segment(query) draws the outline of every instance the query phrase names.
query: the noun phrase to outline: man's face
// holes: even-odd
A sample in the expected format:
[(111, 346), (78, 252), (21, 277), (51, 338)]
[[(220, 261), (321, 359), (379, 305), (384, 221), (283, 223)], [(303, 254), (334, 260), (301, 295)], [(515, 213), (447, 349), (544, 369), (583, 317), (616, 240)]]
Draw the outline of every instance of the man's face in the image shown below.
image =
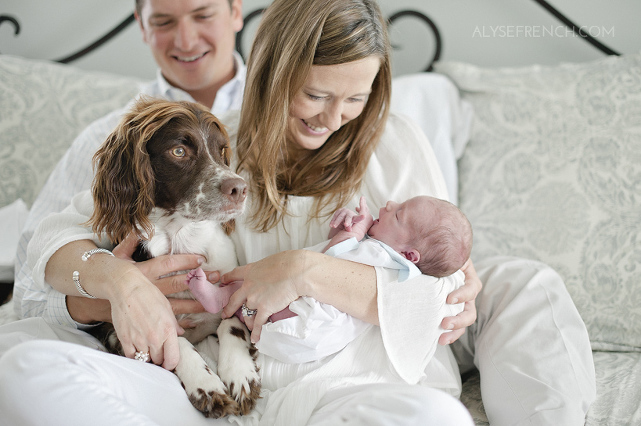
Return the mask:
[(141, 10), (141, 16), (137, 16), (142, 32), (144, 42), (149, 45), (153, 55), (165, 78), (173, 85), (193, 95), (211, 90), (215, 91), (234, 76), (234, 66), (233, 53), (235, 46), (235, 33), (243, 27), (242, 9), (242, 0), (234, 0), (230, 8), (229, 0), (146, 0)]

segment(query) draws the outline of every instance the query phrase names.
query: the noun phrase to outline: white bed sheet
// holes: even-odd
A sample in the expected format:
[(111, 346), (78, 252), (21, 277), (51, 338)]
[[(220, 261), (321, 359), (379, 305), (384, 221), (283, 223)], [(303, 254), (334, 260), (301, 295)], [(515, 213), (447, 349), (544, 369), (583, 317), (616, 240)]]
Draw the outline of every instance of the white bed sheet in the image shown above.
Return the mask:
[[(641, 425), (641, 408), (638, 403), (641, 399), (641, 352), (605, 352), (595, 351), (594, 358), (597, 374), (597, 399), (589, 411), (585, 426), (599, 426), (606, 425), (610, 426)], [(480, 380), (477, 372), (467, 379), (463, 384), (463, 390), (461, 400), (469, 410), (474, 420), (476, 425), (483, 426), (489, 425), (483, 406), (480, 391)], [(7, 323), (18, 320), (11, 302), (0, 306), (0, 326)]]

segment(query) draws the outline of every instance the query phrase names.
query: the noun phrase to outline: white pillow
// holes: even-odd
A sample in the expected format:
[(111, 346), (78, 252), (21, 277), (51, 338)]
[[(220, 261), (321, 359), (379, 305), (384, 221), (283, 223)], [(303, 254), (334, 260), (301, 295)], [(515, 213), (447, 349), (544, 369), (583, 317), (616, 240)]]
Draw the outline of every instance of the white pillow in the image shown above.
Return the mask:
[(92, 121), (124, 105), (139, 91), (137, 79), (97, 72), (81, 70), (72, 66), (5, 55), (0, 55), (0, 177), (2, 181), (0, 188), (0, 207), (5, 206), (20, 198), (30, 207), (51, 171), (79, 133)]
[(457, 161), (461, 156), (469, 139), (473, 115), (473, 110), (470, 103), (461, 99), (458, 91), (454, 84), (444, 75), (433, 73), (421, 73), (401, 76), (393, 79), (391, 109), (393, 113), (405, 115), (416, 122), (427, 136), (434, 151), (444, 176), (452, 204), (458, 204), (458, 180)]
[(538, 66), (519, 68), (487, 69), (465, 64), (439, 64), (436, 69), (450, 76), (475, 109), (475, 122), (472, 135), (465, 153), (459, 162), (460, 204), (474, 227), (473, 258), (480, 259), (493, 255), (513, 255), (542, 261), (556, 269), (562, 277), (588, 329), (593, 349), (610, 350), (641, 350), (641, 165), (641, 54), (611, 57), (591, 62), (550, 67)]

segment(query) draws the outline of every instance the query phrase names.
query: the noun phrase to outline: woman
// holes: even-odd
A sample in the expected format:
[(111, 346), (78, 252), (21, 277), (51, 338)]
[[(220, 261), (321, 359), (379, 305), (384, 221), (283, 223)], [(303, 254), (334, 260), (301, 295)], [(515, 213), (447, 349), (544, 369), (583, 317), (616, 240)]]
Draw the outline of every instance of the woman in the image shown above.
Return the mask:
[[(253, 47), (245, 94), (252, 102), (244, 102), (238, 133), (237, 152), (240, 172), (245, 172), (251, 187), (252, 201), (250, 221), (240, 226), (234, 238), (243, 263), (250, 263), (223, 277), (223, 281), (243, 279), (245, 284), (232, 297), (224, 312), (230, 316), (243, 304), (256, 311), (252, 336), (256, 341), (267, 318), (301, 295), (311, 295), (361, 319), (380, 325), (388, 356), (398, 373), (409, 379), (423, 369), (425, 343), (416, 324), (426, 300), (420, 296), (420, 280), (413, 282), (412, 293), (395, 288), (395, 282), (377, 274), (375, 291), (371, 278), (344, 281), (346, 267), (310, 252), (285, 252), (260, 260), (266, 255), (310, 245), (326, 237), (328, 213), (337, 205), (358, 205), (358, 194), (366, 195), (376, 206), (388, 199), (403, 200), (419, 194), (444, 194), (440, 176), (425, 150), (427, 143), (394, 116), (386, 120), (389, 97), (389, 58), (372, 46), (359, 50), (342, 36), (346, 24), (333, 27), (328, 19), (322, 31), (312, 25), (286, 25), (287, 20), (309, 22), (329, 12), (326, 2), (301, 3), (299, 13), (292, 15), (288, 2), (274, 2)], [(511, 258), (485, 259), (481, 273), (485, 288), (478, 298), (479, 319), (453, 347), (463, 368), (479, 367), (485, 408), (491, 424), (582, 424), (588, 408), (595, 395), (594, 369), (587, 331), (559, 275), (541, 263)], [(449, 303), (472, 300), (481, 287), (470, 261), (465, 267), (466, 286), (448, 296)], [(461, 315), (444, 319), (443, 328), (464, 328), (476, 313), (473, 300)], [(381, 57), (380, 67), (368, 91), (359, 84), (366, 80), (368, 60)], [(462, 331), (442, 334), (441, 343), (455, 340)], [(353, 276), (367, 277), (371, 270), (354, 268)], [(541, 341), (550, 349), (541, 350)], [(363, 32), (377, 33), (372, 27)]]
[[(312, 296), (358, 318), (381, 325), (369, 343), (377, 347), (375, 364), (386, 366), (371, 380), (355, 380), (350, 387), (343, 382), (332, 382), (332, 368), (343, 374), (344, 363), (328, 361), (312, 367), (283, 365), (264, 357), (261, 368), (265, 396), (261, 412), (264, 422), (275, 422), (281, 412), (310, 424), (336, 424), (340, 419), (365, 424), (394, 424), (400, 418), (408, 424), (464, 424), (470, 421), (464, 409), (443, 392), (406, 383), (433, 384), (441, 379), (448, 383), (456, 372), (444, 347), (430, 362), (429, 349), (421, 340), (422, 288), (420, 278), (399, 290), (392, 273), (298, 249), (326, 239), (330, 214), (336, 206), (353, 205), (361, 194), (378, 204), (423, 193), (446, 198), (445, 188), (428, 143), (414, 125), (388, 114), (390, 78), (389, 49), (384, 23), (376, 4), (368, 0), (327, 0), (308, 2), (277, 0), (269, 7), (259, 28), (248, 66), (248, 87), (239, 125), (230, 117), (223, 117), (233, 138), (237, 133), (238, 169), (250, 181), (250, 214), (246, 223), (240, 223), (234, 236), (241, 263), (256, 261), (227, 275), (224, 279), (244, 278), (244, 284), (228, 304), (228, 316), (243, 304), (256, 311), (252, 337), (258, 340), (262, 322), (300, 296)], [(138, 424), (198, 424), (205, 421), (180, 397), (181, 388), (167, 371), (62, 342), (31, 342), (15, 347), (0, 362), (0, 386), (17, 383), (16, 395), (35, 394), (33, 385), (57, 391), (35, 402), (51, 418), (64, 419), (65, 424), (81, 423), (86, 412), (59, 407), (84, 407), (92, 410), (92, 423), (125, 424), (133, 419)], [(111, 311), (92, 312), (87, 303), (99, 302), (67, 298), (70, 312), (86, 313), (85, 322), (112, 318), (121, 338), (133, 348), (149, 348), (154, 362), (170, 369), (176, 363), (174, 345), (177, 325), (167, 300), (149, 278), (159, 274), (146, 264), (135, 265), (123, 259), (105, 256), (83, 271), (83, 285), (88, 293), (110, 301)], [(47, 265), (41, 278), (63, 293), (77, 295), (69, 276), (78, 267), (81, 254), (95, 246), (87, 238), (63, 245), (55, 239), (37, 240), (54, 255), (39, 260)], [(469, 284), (450, 298), (473, 299), (480, 285), (470, 262), (465, 270)], [(28, 425), (29, 410), (8, 397), (1, 410)], [(45, 338), (92, 343), (70, 330), (44, 329)], [(555, 309), (572, 311), (571, 301), (556, 290)], [(449, 320), (466, 326), (476, 314), (470, 302), (465, 315)], [(527, 294), (534, 281), (524, 276), (517, 292)], [(313, 389), (304, 406), (294, 404), (295, 397)], [(66, 375), (50, 373), (53, 365), (61, 366)], [(113, 250), (122, 257), (130, 241)], [(466, 341), (483, 338), (483, 329)], [(196, 266), (189, 259), (180, 268)], [(504, 393), (489, 394), (500, 400)], [(547, 271), (538, 265), (529, 269)], [(75, 230), (81, 236), (87, 230)]]

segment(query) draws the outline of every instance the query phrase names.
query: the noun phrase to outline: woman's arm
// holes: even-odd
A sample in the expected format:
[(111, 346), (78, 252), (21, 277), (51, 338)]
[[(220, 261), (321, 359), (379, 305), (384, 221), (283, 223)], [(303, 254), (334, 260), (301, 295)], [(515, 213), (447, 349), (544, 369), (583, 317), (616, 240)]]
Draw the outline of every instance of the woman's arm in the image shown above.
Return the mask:
[(249, 309), (257, 309), (257, 313), (248, 324), (252, 331), (252, 342), (258, 342), (262, 326), (273, 313), (281, 311), (299, 297), (309, 296), (320, 302), (329, 304), (354, 317), (370, 323), (378, 325), (377, 293), (375, 268), (358, 263), (334, 258), (323, 254), (307, 250), (291, 250), (275, 254), (258, 261), (235, 269), (222, 277), (223, 283), (239, 280), (244, 280), (242, 287), (233, 294), (228, 304), (223, 311), (223, 317), (231, 317), (244, 302)]
[(438, 345), (438, 341), (442, 332), (439, 328), (444, 316), (451, 310), (444, 305), (446, 296), (455, 286), (454, 281), (435, 278), (423, 274), (399, 282), (397, 270), (385, 268), (375, 268), (306, 250), (284, 252), (270, 256), (260, 261), (238, 268), (223, 276), (223, 281), (244, 280), (244, 284), (232, 297), (222, 316), (231, 316), (244, 301), (248, 308), (258, 310), (255, 316), (245, 317), (246, 323), (252, 331), (252, 342), (258, 342), (262, 326), (272, 312), (279, 310), (301, 296), (309, 296), (319, 301), (330, 304), (347, 314), (380, 326), (381, 334), (389, 359), (399, 375), (409, 383), (416, 383), (424, 372)]
[(177, 337), (179, 328), (170, 304), (162, 292), (147, 279), (133, 263), (102, 253), (95, 253), (86, 262), (81, 259), (83, 253), (92, 248), (93, 244), (85, 240), (79, 240), (63, 246), (50, 257), (45, 269), (45, 279), (56, 289), (66, 294), (77, 294), (78, 290), (72, 279), (73, 271), (78, 271), (80, 282), (85, 291), (96, 298), (109, 300), (111, 308), (111, 317), (126, 356), (132, 357), (136, 351), (149, 351), (153, 362), (171, 370), (176, 366), (179, 358)]
[[(191, 270), (201, 265), (201, 256), (195, 255), (168, 255), (142, 262), (134, 263), (131, 257), (138, 243), (135, 238), (129, 238), (112, 250), (115, 257), (125, 260), (129, 264), (134, 265), (146, 279), (153, 283), (164, 295), (170, 295), (188, 289), (184, 274), (173, 274), (178, 271)], [(53, 288), (66, 295), (67, 308), (72, 319), (81, 324), (91, 324), (99, 322), (112, 322), (111, 307), (109, 300), (100, 298), (96, 299), (90, 299), (80, 295), (74, 285), (70, 286), (63, 273), (61, 282), (52, 275), (46, 275), (54, 273), (48, 262), (44, 272), (48, 283), (52, 283)], [(184, 299), (168, 298), (175, 315), (182, 314), (203, 312), (204, 310), (201, 304), (194, 300)], [(78, 249), (82, 252), (98, 247), (89, 240), (81, 240), (68, 244), (69, 248), (82, 243), (83, 249)], [(211, 272), (207, 278), (213, 282), (217, 282), (220, 278), (218, 272)], [(86, 287), (84, 280), (81, 280), (82, 287)]]

